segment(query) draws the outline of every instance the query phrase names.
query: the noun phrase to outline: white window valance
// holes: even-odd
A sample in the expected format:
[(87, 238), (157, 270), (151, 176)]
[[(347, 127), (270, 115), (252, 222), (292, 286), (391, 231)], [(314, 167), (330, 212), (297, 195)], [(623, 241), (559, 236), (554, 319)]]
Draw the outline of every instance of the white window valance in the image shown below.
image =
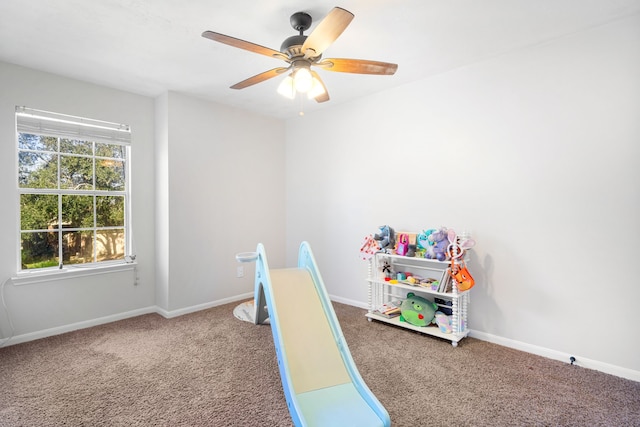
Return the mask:
[(131, 128), (127, 125), (114, 123), (33, 109), (25, 107), (16, 107), (16, 128), (19, 133), (23, 133), (100, 142), (113, 144), (130, 145), (131, 141)]

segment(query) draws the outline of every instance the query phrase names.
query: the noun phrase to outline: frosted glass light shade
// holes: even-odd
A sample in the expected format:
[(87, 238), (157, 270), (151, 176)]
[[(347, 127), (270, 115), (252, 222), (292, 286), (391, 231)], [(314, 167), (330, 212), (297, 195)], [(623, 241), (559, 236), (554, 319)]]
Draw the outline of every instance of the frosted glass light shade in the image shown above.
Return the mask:
[(295, 71), (293, 75), (294, 85), (297, 92), (307, 93), (311, 89), (313, 82), (312, 76), (309, 69), (302, 67)]
[(313, 77), (312, 81), (312, 85), (309, 91), (308, 91), (307, 95), (309, 99), (313, 99), (320, 95), (325, 94), (326, 90), (324, 86), (321, 81), (320, 81), (315, 77)]
[(294, 80), (291, 75), (288, 75), (280, 84), (278, 87), (277, 92), (283, 96), (289, 99), (294, 99), (296, 94), (296, 90), (294, 86)]
[[(293, 73), (288, 75), (279, 85), (277, 91), (279, 94), (289, 99), (295, 99), (297, 92), (305, 93), (306, 91), (308, 99), (313, 99), (327, 92), (326, 89), (321, 81), (310, 73), (304, 68), (302, 68)], [(298, 77), (301, 70), (307, 71), (310, 80), (307, 83), (304, 71), (302, 77)], [(304, 90), (299, 89), (299, 86), (301, 86)], [(301, 83), (298, 82), (300, 78)]]

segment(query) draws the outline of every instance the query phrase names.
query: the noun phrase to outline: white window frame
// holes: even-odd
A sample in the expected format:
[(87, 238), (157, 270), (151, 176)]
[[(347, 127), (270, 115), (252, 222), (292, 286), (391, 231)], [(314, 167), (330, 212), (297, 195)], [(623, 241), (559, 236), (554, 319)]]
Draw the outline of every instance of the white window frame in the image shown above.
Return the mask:
[[(19, 284), (56, 279), (68, 276), (98, 274), (109, 271), (128, 269), (135, 263), (135, 257), (132, 253), (131, 200), (130, 192), (131, 176), (131, 128), (126, 125), (16, 106), (16, 169), (17, 207), (16, 247), (17, 259), (15, 284)], [(76, 264), (62, 264), (62, 256), (60, 266), (31, 269), (22, 269), (20, 195), (33, 193), (54, 195), (77, 194), (99, 196), (110, 195), (124, 197), (124, 226), (115, 228), (124, 228), (124, 260), (95, 261), (96, 244), (94, 240), (93, 247), (94, 257), (92, 262)], [(41, 189), (21, 188), (18, 181), (20, 148), (18, 140), (20, 133), (78, 140), (121, 145), (125, 148), (124, 170), (125, 178), (124, 191), (108, 191), (92, 189), (88, 190), (73, 190), (57, 188), (53, 189)], [(103, 227), (96, 227), (94, 211), (94, 224), (91, 228), (94, 233)], [(99, 158), (94, 151), (90, 157), (94, 163)], [(60, 181), (60, 172), (58, 168), (58, 184)], [(62, 236), (62, 228), (57, 230)], [(75, 229), (65, 229), (65, 231), (75, 231)], [(96, 173), (94, 164), (93, 179)], [(58, 158), (60, 153), (58, 145)]]

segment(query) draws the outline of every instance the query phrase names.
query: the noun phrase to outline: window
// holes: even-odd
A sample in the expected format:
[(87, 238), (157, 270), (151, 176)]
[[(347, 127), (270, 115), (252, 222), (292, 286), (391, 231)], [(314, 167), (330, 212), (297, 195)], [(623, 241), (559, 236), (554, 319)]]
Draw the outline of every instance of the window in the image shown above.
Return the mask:
[(25, 108), (17, 106), (16, 111), (19, 209), (20, 214), (18, 246), (21, 263), (19, 271), (62, 267), (76, 264), (93, 265), (111, 262), (122, 262), (130, 254), (129, 169), (130, 130), (128, 126)]

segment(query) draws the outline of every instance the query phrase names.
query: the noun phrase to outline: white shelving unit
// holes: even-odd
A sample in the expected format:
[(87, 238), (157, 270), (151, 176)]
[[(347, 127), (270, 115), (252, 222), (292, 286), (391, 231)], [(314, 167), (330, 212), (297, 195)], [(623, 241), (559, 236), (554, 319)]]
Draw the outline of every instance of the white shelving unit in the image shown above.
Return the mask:
[[(451, 280), (447, 271), (450, 266), (449, 261), (443, 262), (429, 259), (408, 257), (382, 253), (378, 253), (373, 256), (369, 262), (369, 269), (367, 281), (369, 286), (368, 309), (366, 316), (369, 321), (375, 320), (451, 341), (453, 346), (457, 347), (459, 341), (468, 335), (467, 322), (467, 312), (469, 301), (469, 291), (459, 292), (457, 288), (455, 280)], [(395, 300), (405, 299), (409, 291), (431, 301), (438, 299), (445, 301), (443, 308), (451, 310), (452, 322), (452, 333), (442, 333), (436, 324), (423, 327), (413, 325), (406, 322), (401, 322), (399, 316), (388, 318), (375, 312), (383, 305)], [(419, 286), (402, 283), (392, 284), (385, 280), (385, 275), (382, 270), (386, 261), (393, 272), (410, 272), (416, 276), (438, 280), (441, 284), (445, 281), (450, 284), (450, 292), (440, 292)], [(445, 304), (450, 301), (450, 305)]]

